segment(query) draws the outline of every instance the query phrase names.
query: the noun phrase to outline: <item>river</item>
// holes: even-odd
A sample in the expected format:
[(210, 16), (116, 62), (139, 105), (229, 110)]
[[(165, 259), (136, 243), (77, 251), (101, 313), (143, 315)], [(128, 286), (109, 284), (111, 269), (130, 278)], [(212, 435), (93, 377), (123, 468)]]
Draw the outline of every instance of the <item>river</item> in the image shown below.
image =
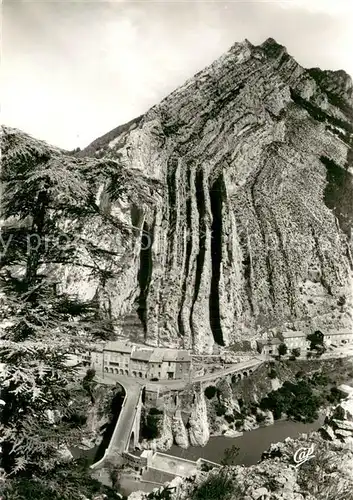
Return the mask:
[(240, 437), (234, 438), (221, 436), (211, 437), (208, 443), (203, 447), (190, 447), (185, 450), (175, 445), (165, 453), (187, 459), (196, 460), (200, 457), (218, 463), (223, 459), (225, 449), (235, 445), (239, 448), (239, 455), (234, 459), (233, 463), (237, 465), (243, 464), (247, 466), (256, 464), (261, 458), (262, 453), (268, 449), (272, 443), (282, 441), (287, 437), (297, 438), (299, 434), (306, 433), (316, 430), (323, 424), (324, 417), (323, 416), (313, 423), (306, 424), (287, 420), (276, 421), (273, 425), (266, 427), (261, 427), (255, 430), (246, 432)]

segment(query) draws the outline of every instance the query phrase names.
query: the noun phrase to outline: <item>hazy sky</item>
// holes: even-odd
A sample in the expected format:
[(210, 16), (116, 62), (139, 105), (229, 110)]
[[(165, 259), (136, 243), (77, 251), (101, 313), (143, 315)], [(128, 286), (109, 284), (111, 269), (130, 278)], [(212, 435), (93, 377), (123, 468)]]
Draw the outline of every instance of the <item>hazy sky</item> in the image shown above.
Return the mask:
[(234, 42), (248, 38), (253, 44), (261, 43), (270, 36), (287, 47), (289, 52), (304, 66), (319, 66), (325, 69), (344, 69), (353, 76), (353, 0), (235, 1), (231, 2), (213, 1), (122, 1), (109, 2), (81, 0), (75, 1), (30, 1), (2, 0), (2, 22), (3, 26), (1, 83), (2, 89), (2, 123), (22, 129), (33, 135), (65, 148), (83, 147), (98, 136), (144, 112), (175, 88), (227, 50)]

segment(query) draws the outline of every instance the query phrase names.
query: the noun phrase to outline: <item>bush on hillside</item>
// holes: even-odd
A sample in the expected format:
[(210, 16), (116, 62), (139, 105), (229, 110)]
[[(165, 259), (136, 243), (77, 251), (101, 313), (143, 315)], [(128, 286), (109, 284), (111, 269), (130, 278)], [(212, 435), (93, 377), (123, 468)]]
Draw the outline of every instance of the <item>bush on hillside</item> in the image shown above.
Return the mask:
[(204, 393), (205, 395), (208, 399), (212, 399), (217, 393), (217, 388), (214, 386), (209, 386), (205, 389)]

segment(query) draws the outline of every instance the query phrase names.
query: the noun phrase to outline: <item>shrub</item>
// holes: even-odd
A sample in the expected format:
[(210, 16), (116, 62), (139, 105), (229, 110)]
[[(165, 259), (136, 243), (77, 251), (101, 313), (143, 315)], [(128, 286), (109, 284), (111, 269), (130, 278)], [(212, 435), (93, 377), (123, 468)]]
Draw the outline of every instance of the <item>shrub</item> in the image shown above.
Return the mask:
[(232, 415), (225, 415), (224, 417), (227, 422), (230, 423), (234, 422), (234, 416)]
[(159, 435), (159, 416), (164, 412), (155, 408), (151, 408), (150, 411), (145, 420), (142, 427), (142, 436), (148, 440), (156, 439)]
[(277, 374), (276, 370), (272, 369), (270, 370), (268, 375), (270, 379), (274, 379), (277, 378)]
[(210, 476), (200, 485), (192, 492), (190, 500), (218, 500), (222, 499), (224, 500), (230, 498), (233, 492), (233, 484), (231, 479), (224, 473), (219, 474)]
[(292, 350), (292, 354), (294, 357), (295, 358), (299, 357), (301, 353), (301, 349), (299, 348), (295, 348), (293, 349)]
[(217, 393), (217, 388), (214, 386), (209, 386), (205, 389), (204, 393), (205, 395), (208, 399), (212, 399)]
[(158, 409), (154, 407), (153, 407), (149, 410), (149, 414), (152, 415), (159, 415), (163, 414), (163, 411)]
[(275, 419), (280, 418), (282, 413), (286, 413), (290, 417), (296, 420), (307, 422), (313, 422), (317, 417), (317, 411), (320, 406), (321, 402), (320, 398), (313, 393), (311, 386), (307, 381), (301, 380), (296, 383), (296, 384), (286, 381), (279, 390), (270, 392), (266, 397), (261, 400), (260, 405), (260, 409), (268, 409), (272, 411)]
[(257, 423), (261, 423), (264, 422), (266, 418), (265, 415), (258, 413), (256, 415), (256, 419)]
[(224, 405), (220, 404), (218, 404), (216, 408), (216, 414), (217, 416), (221, 416), (225, 415), (225, 414), (227, 410), (227, 409)]
[(318, 330), (313, 333), (308, 335), (307, 336), (307, 340), (310, 341), (310, 350), (321, 350), (323, 346), (324, 340), (324, 336), (322, 332)]
[(344, 420), (345, 418), (345, 413), (344, 409), (340, 406), (338, 406), (335, 410), (333, 415), (335, 419), (340, 420)]
[(288, 350), (287, 346), (283, 343), (281, 344), (280, 344), (278, 348), (278, 352), (279, 356), (281, 356), (286, 355)]

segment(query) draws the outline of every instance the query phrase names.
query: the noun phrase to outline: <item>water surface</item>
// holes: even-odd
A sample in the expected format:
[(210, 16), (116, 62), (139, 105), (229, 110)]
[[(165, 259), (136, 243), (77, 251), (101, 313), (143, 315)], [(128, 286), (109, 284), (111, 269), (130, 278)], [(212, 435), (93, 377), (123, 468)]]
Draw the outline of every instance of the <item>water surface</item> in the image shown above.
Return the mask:
[(225, 449), (235, 445), (240, 448), (238, 456), (234, 459), (233, 463), (237, 465), (243, 464), (247, 466), (256, 464), (261, 458), (262, 453), (268, 449), (272, 443), (282, 441), (287, 437), (296, 438), (301, 434), (317, 430), (323, 423), (324, 417), (322, 416), (315, 422), (306, 424), (287, 420), (276, 421), (273, 425), (246, 432), (241, 436), (237, 438), (231, 438), (222, 436), (216, 437), (211, 437), (208, 443), (203, 447), (190, 447), (186, 450), (174, 445), (166, 453), (191, 460), (196, 460), (201, 457), (219, 464), (224, 456)]

